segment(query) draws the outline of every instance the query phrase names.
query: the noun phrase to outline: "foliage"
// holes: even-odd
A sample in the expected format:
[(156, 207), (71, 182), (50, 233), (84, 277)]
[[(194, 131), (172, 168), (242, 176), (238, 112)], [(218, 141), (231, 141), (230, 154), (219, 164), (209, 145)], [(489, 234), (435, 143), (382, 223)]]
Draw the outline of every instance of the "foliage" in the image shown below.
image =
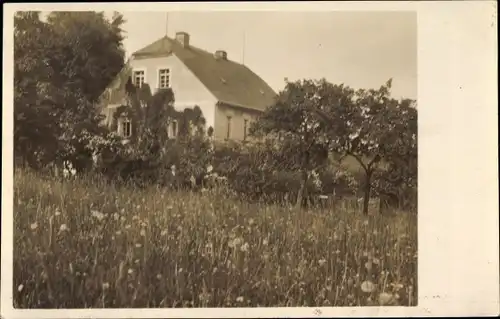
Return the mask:
[(140, 189), (120, 186), (98, 179), (80, 179), (60, 182), (40, 178), (33, 173), (16, 170), (14, 176), (14, 221), (13, 300), (15, 308), (99, 308), (210, 307), (361, 306), (391, 305), (414, 306), (417, 302), (417, 224), (414, 215), (363, 217), (343, 210), (333, 214), (321, 209), (309, 210), (305, 213), (295, 214), (289, 208), (258, 204), (239, 203), (220, 195), (201, 195), (183, 192), (168, 192), (155, 188)]
[[(144, 186), (154, 184), (165, 186), (183, 187), (193, 177), (197, 178), (204, 173), (210, 159), (210, 144), (204, 133), (205, 121), (201, 109), (197, 106), (179, 111), (174, 108), (174, 95), (171, 89), (162, 89), (152, 94), (150, 87), (145, 84), (139, 88), (132, 85), (127, 85), (128, 105), (122, 105), (114, 112), (110, 130), (116, 131), (118, 119), (123, 116), (132, 121), (132, 136), (128, 138), (129, 142), (120, 153), (108, 160), (103, 170), (108, 177), (127, 180)], [(175, 120), (179, 126), (179, 134), (174, 138), (170, 138), (168, 127)]]
[(332, 123), (330, 118), (323, 115), (326, 109), (333, 107), (337, 101), (340, 93), (345, 91), (342, 86), (334, 86), (325, 81), (302, 80), (294, 82), (287, 82), (285, 88), (279, 95), (275, 104), (268, 108), (265, 112), (251, 128), (251, 133), (258, 136), (264, 134), (272, 134), (288, 151), (286, 152), (295, 162), (302, 175), (302, 183), (297, 198), (296, 205), (301, 205), (307, 190), (308, 178), (312, 170), (316, 169), (327, 162), (329, 149), (329, 142), (327, 133), (332, 129)]
[(14, 110), (14, 140), (16, 159), (20, 159), (32, 167), (40, 168), (51, 162), (70, 159), (74, 162), (89, 162), (91, 157), (79, 160), (76, 156), (82, 157), (89, 142), (85, 137), (91, 136), (105, 136), (108, 132), (98, 127), (101, 119), (99, 111), (94, 105), (99, 95), (123, 65), (122, 32), (120, 28), (123, 22), (121, 14), (115, 14), (111, 21), (107, 20), (102, 13), (90, 12), (53, 12), (48, 15), (46, 22), (41, 21), (39, 12), (17, 12), (14, 21), (14, 85), (15, 89)]
[[(415, 189), (417, 153), (417, 115), (414, 101), (408, 100), (399, 101), (390, 97), (391, 79), (378, 90), (355, 90), (343, 85), (334, 85), (323, 79), (318, 81), (306, 80), (294, 82), (287, 82), (285, 89), (281, 92), (276, 103), (270, 107), (252, 128), (252, 133), (258, 136), (266, 135), (274, 137), (290, 148), (289, 156), (297, 163), (297, 169), (302, 172), (302, 185), (297, 201), (297, 205), (305, 190), (309, 174), (313, 169), (318, 169), (329, 163), (327, 159), (331, 153), (352, 157), (359, 163), (364, 173), (362, 184), (364, 196), (363, 213), (368, 214), (368, 206), (373, 185), (377, 184), (376, 191), (380, 194), (394, 194), (394, 188), (401, 188), (404, 184), (407, 189)], [(390, 171), (397, 168), (399, 180), (391, 182), (395, 177), (389, 177)]]

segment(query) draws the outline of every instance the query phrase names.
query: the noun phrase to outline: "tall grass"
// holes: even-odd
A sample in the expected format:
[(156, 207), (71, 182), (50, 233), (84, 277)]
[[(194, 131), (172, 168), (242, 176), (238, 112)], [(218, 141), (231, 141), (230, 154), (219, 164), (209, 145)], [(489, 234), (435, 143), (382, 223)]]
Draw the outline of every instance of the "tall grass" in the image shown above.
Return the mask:
[(15, 170), (14, 227), (14, 305), (18, 308), (147, 307), (245, 307), (268, 306), (320, 306), (415, 305), (417, 298), (417, 217), (403, 213), (396, 216), (363, 216), (349, 211), (307, 210), (299, 212), (287, 208), (233, 201), (219, 194), (201, 194), (167, 191), (154, 188), (143, 190), (109, 184), (101, 180), (88, 178), (71, 181), (58, 181), (44, 178), (23, 170)]

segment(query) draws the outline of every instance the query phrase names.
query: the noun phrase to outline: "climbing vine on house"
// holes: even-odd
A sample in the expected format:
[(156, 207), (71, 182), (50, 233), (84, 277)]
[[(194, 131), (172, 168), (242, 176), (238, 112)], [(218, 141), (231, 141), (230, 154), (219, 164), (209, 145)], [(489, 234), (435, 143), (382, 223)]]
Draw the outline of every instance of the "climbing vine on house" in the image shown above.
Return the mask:
[[(111, 164), (116, 167), (122, 177), (140, 179), (144, 181), (161, 180), (171, 173), (171, 166), (177, 166), (182, 174), (177, 174), (180, 179), (188, 179), (193, 175), (200, 175), (209, 160), (208, 155), (209, 144), (205, 132), (205, 125), (206, 121), (200, 108), (195, 106), (181, 110), (176, 110), (173, 105), (175, 100), (171, 89), (162, 89), (152, 94), (150, 87), (146, 84), (139, 88), (134, 86), (129, 79), (125, 87), (127, 94), (126, 105), (119, 106), (114, 112), (111, 123), (111, 130), (117, 131), (120, 118), (127, 119), (131, 122), (131, 135), (127, 138), (129, 142), (124, 148), (124, 152), (118, 157), (114, 158)], [(174, 121), (178, 124), (175, 136), (170, 136), (169, 127)], [(206, 148), (207, 152), (201, 151)]]

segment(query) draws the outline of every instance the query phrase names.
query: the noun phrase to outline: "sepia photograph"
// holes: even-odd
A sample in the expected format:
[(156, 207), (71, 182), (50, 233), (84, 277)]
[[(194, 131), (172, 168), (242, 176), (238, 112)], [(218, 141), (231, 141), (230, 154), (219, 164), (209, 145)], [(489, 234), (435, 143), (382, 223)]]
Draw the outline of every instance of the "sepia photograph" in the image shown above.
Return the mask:
[(119, 6), (98, 10), (86, 10), (18, 10), (13, 15), (12, 276), (11, 301), (13, 309), (98, 309), (314, 307), (320, 316), (322, 307), (419, 307), (419, 146), (418, 27), (416, 10), (244, 11), (120, 10)]

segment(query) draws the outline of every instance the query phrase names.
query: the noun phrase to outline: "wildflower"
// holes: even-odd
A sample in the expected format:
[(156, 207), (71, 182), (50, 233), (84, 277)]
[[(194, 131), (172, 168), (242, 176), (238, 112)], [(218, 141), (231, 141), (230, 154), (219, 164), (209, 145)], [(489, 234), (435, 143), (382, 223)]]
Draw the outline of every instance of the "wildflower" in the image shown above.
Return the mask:
[(139, 216), (135, 215), (134, 215), (132, 219), (132, 220), (136, 221), (134, 220), (139, 220)]
[(24, 286), (25, 285), (21, 284), (18, 286), (18, 292), (21, 292), (23, 290)]
[(96, 218), (100, 221), (102, 221), (105, 217), (105, 215), (96, 210), (92, 210), (91, 212), (92, 216)]
[(61, 215), (61, 212), (58, 207), (57, 209), (56, 207), (55, 216), (57, 216)]
[(137, 259), (133, 262), (136, 264), (137, 264), (141, 261), (138, 259)]
[(145, 229), (141, 229), (140, 234), (140, 235), (144, 237), (146, 234), (146, 233)]
[(242, 303), (240, 302), (244, 302), (244, 297), (240, 296), (236, 298), (236, 301)]
[(103, 291), (104, 290), (105, 290), (109, 289), (110, 285), (110, 284), (106, 282), (102, 284)]
[(403, 288), (403, 285), (399, 283), (391, 283), (391, 285), (395, 291), (397, 291)]
[(368, 220), (364, 220), (363, 223), (364, 226), (368, 226), (369, 223)]
[(268, 245), (268, 239), (264, 239), (262, 243), (265, 247), (266, 246)]
[(374, 284), (370, 281), (363, 281), (361, 285), (361, 289), (363, 292), (370, 293), (375, 290), (375, 284)]
[(161, 236), (166, 236), (167, 234), (167, 230), (162, 230), (161, 232)]
[(138, 243), (134, 246), (137, 248), (141, 248), (143, 246), (139, 243)]
[(373, 258), (372, 262), (374, 263), (372, 264), (379, 265), (380, 264), (380, 260), (377, 258)]
[(243, 252), (247, 252), (249, 248), (249, 244), (245, 242), (240, 248), (241, 251)]
[(122, 233), (119, 229), (117, 232), (116, 230), (116, 233), (114, 234), (119, 235)]
[(166, 207), (167, 210), (171, 210), (174, 208), (172, 207), (174, 206), (170, 205)]
[(62, 224), (60, 227), (60, 232), (68, 231), (69, 229), (66, 224)]
[(326, 262), (326, 260), (324, 259), (320, 259), (318, 262), (320, 266), (323, 266)]
[(31, 230), (36, 230), (38, 228), (38, 224), (35, 222), (36, 223), (32, 223), (30, 226)]
[(252, 218), (251, 217), (248, 221), (248, 222), (250, 226), (254, 224), (254, 219)]
[(125, 227), (125, 229), (130, 229), (131, 227), (131, 225), (127, 224)]
[(162, 275), (161, 274), (157, 274), (156, 277), (159, 281), (162, 277)]
[(128, 270), (128, 274), (133, 274), (133, 272), (134, 272), (132, 268), (129, 268)]
[(113, 216), (114, 220), (117, 221), (118, 221), (120, 217), (118, 213), (114, 213)]
[(207, 173), (211, 173), (213, 170), (213, 166), (212, 165), (208, 165), (207, 169)]
[(238, 237), (233, 240), (231, 240), (228, 244), (229, 247), (231, 248), (235, 248), (241, 245), (242, 243), (242, 239)]

